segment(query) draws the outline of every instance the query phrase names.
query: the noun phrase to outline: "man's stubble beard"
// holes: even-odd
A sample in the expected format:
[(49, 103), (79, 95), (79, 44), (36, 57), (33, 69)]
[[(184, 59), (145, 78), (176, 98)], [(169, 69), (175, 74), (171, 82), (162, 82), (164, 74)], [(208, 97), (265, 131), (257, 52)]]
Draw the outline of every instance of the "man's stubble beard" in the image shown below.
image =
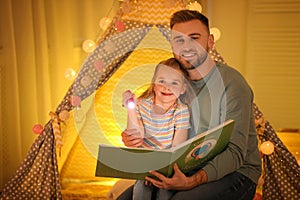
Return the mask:
[(174, 54), (174, 56), (181, 64), (186, 70), (190, 70), (195, 69), (202, 65), (205, 61), (206, 60), (208, 55), (209, 55), (207, 51), (206, 51), (204, 55), (204, 53), (195, 60), (195, 62), (191, 62), (187, 60), (185, 60), (182, 56)]

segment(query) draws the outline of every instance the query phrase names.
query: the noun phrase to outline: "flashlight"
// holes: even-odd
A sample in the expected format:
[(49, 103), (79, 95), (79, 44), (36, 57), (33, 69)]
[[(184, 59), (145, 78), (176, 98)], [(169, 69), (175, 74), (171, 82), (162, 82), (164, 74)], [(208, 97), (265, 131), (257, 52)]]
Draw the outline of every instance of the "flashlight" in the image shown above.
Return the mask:
[(127, 108), (130, 109), (134, 109), (135, 107), (135, 105), (134, 98), (132, 97), (128, 99), (126, 103)]

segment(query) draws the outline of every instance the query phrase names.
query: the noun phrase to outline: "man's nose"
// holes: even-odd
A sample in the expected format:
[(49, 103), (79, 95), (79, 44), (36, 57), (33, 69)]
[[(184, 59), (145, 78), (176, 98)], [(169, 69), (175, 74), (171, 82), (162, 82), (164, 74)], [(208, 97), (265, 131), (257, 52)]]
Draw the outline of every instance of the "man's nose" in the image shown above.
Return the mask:
[(195, 45), (195, 41), (189, 39), (185, 39), (181, 46), (181, 49), (186, 51), (190, 51), (190, 50), (194, 49), (196, 44)]

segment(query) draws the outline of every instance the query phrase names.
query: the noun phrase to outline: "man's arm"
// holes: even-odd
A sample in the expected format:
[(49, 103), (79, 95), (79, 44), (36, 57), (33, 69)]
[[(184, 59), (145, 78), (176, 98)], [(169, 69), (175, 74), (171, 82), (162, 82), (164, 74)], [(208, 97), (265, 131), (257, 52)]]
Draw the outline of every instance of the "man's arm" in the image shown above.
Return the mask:
[(246, 158), (249, 138), (250, 134), (256, 134), (255, 132), (251, 133), (250, 132), (252, 114), (253, 94), (251, 90), (248, 86), (245, 81), (238, 81), (240, 82), (235, 82), (228, 86), (226, 92), (226, 99), (222, 99), (227, 103), (224, 103), (225, 107), (221, 109), (222, 115), (226, 115), (225, 119), (233, 119), (235, 122), (235, 124), (230, 141), (227, 148), (220, 154), (216, 156), (213, 160), (209, 161), (202, 169), (206, 172), (208, 177), (208, 181), (212, 181), (220, 179), (226, 175), (235, 171), (243, 165)]

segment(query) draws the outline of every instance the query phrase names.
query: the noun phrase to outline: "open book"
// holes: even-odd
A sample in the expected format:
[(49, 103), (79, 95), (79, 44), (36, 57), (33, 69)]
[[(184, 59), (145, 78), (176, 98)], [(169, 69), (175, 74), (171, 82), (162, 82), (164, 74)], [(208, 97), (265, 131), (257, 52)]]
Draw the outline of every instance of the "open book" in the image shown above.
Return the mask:
[(150, 176), (149, 171), (153, 170), (158, 171), (168, 177), (173, 176), (173, 164), (176, 162), (181, 171), (185, 174), (196, 168), (200, 167), (208, 161), (212, 159), (226, 148), (230, 139), (234, 124), (234, 120), (229, 120), (188, 140), (177, 146), (169, 149), (163, 150), (154, 149), (134, 148), (112, 146), (100, 144), (99, 146), (98, 159), (96, 169), (96, 176), (105, 177), (125, 178), (130, 179), (143, 179), (147, 176)]

